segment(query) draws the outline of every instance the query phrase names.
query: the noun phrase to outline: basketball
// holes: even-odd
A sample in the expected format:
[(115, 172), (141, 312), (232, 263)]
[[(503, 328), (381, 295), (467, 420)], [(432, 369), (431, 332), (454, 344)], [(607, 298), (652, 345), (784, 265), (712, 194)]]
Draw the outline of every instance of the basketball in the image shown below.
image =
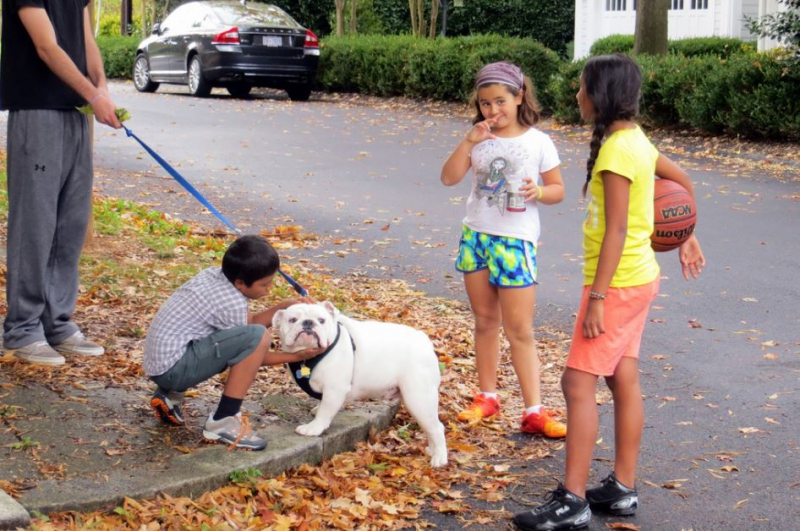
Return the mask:
[(651, 236), (651, 246), (655, 252), (665, 252), (677, 248), (687, 240), (694, 231), (696, 223), (696, 206), (690, 193), (678, 183), (667, 179), (657, 179), (655, 183), (654, 198), (654, 231)]

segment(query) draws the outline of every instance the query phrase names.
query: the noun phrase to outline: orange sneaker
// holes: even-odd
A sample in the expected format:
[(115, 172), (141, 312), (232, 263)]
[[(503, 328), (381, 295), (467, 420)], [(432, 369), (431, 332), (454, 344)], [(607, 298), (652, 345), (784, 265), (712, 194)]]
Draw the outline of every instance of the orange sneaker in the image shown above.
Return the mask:
[(532, 413), (527, 415), (523, 412), (521, 427), (521, 431), (525, 433), (545, 435), (543, 436), (556, 439), (566, 437), (567, 432), (567, 428), (565, 424), (553, 419), (547, 410), (542, 409), (540, 414)]
[(476, 393), (473, 399), (473, 404), (468, 408), (458, 414), (458, 419), (462, 421), (478, 420), (480, 419), (493, 417), (500, 412), (500, 407), (499, 400), (495, 398), (487, 397), (481, 393)]

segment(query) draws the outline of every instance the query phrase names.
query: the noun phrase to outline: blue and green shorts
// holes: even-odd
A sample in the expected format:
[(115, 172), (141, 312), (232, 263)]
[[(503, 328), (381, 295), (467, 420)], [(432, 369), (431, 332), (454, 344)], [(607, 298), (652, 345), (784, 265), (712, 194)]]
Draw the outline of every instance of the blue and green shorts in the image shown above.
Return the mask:
[(536, 246), (531, 242), (515, 238), (487, 234), (474, 231), (463, 225), (458, 256), (456, 262), (456, 269), (464, 274), (489, 269), (489, 283), (498, 287), (527, 287), (537, 284), (537, 275), (538, 269), (536, 257)]

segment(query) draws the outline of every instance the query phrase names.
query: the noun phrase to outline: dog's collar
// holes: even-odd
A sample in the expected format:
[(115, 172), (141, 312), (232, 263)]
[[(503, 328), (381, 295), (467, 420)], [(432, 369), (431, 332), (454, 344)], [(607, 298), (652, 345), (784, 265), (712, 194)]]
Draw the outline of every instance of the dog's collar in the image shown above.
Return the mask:
[[(337, 322), (337, 334), (334, 340), (322, 354), (308, 360), (288, 363), (288, 365), (293, 378), (298, 385), (310, 396), (318, 400), (322, 400), (322, 394), (313, 390), (310, 385), (310, 379), (311, 373), (317, 364), (335, 348), (341, 336), (342, 324)], [(309, 372), (308, 376), (303, 377), (301, 372), (304, 366)], [(355, 345), (350, 335), (351, 343), (355, 351)]]

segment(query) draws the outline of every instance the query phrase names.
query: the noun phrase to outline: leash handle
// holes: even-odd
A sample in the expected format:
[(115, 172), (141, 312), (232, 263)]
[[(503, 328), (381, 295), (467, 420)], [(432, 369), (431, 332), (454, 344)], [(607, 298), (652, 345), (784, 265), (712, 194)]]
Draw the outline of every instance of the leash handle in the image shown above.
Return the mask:
[[(133, 138), (180, 184), (188, 191), (203, 205), (238, 236), (242, 236), (242, 232), (238, 229), (226, 218), (190, 183), (184, 178), (165, 160), (138, 137), (127, 127), (123, 124), (123, 128), (128, 136)], [(288, 275), (279, 269), (278, 272), (292, 287), (301, 297), (308, 297), (308, 291), (302, 286)]]

